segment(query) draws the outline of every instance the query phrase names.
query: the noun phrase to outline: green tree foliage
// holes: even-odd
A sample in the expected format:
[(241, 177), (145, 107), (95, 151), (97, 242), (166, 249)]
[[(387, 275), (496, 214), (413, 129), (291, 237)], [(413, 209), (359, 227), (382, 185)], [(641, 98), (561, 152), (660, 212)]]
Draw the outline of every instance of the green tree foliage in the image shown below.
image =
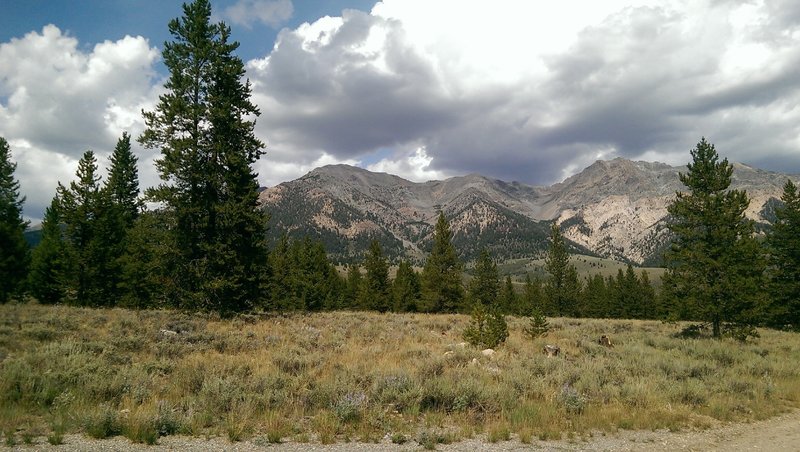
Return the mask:
[(800, 195), (795, 184), (788, 179), (783, 189), (782, 199), (783, 206), (776, 209), (776, 221), (768, 238), (770, 256), (769, 267), (771, 302), (770, 324), (781, 327), (788, 326), (795, 329), (800, 329)]
[(452, 233), (449, 223), (442, 212), (440, 213), (435, 227), (433, 246), (422, 272), (422, 302), (426, 311), (433, 312), (458, 312), (464, 309), (464, 292), (461, 273), (462, 266), (457, 257), (456, 251), (452, 243)]
[(464, 340), (475, 346), (486, 348), (494, 348), (505, 341), (509, 335), (507, 323), (504, 317), (496, 307), (488, 307), (477, 303), (473, 308), (470, 325), (464, 330), (463, 335)]
[(34, 249), (29, 277), (29, 285), (31, 293), (40, 303), (53, 304), (66, 301), (71, 279), (74, 272), (74, 260), (71, 255), (70, 248), (66, 242), (60, 215), (59, 199), (57, 195), (46, 210), (42, 225), (42, 239), (39, 245)]
[(362, 308), (384, 312), (388, 311), (391, 306), (390, 293), (390, 286), (388, 272), (388, 264), (378, 241), (374, 240), (371, 243), (364, 262), (364, 266), (366, 270), (366, 278), (362, 286), (359, 304)]
[(358, 299), (361, 293), (364, 282), (364, 278), (358, 265), (352, 264), (348, 266), (348, 268), (342, 302), (343, 307), (350, 308), (357, 308)]
[(264, 144), (255, 137), (253, 117), (260, 113), (250, 100), (251, 90), (249, 82), (242, 82), (245, 72), (242, 60), (233, 54), (239, 44), (230, 40), (230, 28), (223, 23), (210, 24), (211, 8), (209, 0), (197, 0), (183, 6), (184, 16), (170, 21), (168, 29), (174, 41), (165, 43), (162, 55), (170, 75), (155, 110), (144, 113), (146, 128), (139, 140), (145, 147), (161, 149), (162, 156), (155, 164), (164, 183), (148, 193), (153, 199), (162, 202), (175, 215), (174, 242), (179, 255), (172, 273), (182, 306), (193, 309), (212, 310), (225, 314), (246, 310), (260, 297), (266, 275), (266, 215), (257, 205), (257, 180), (251, 166), (263, 153)]
[(523, 310), (520, 302), (520, 298), (516, 293), (514, 289), (512, 280), (510, 275), (507, 275), (500, 290), (499, 299), (499, 303), (501, 311), (508, 314), (521, 315)]
[(468, 285), (468, 291), (470, 300), (473, 305), (478, 304), (485, 306), (493, 306), (497, 304), (499, 289), (498, 273), (496, 264), (486, 249), (482, 249), (480, 253), (474, 269), (473, 276)]
[(120, 238), (118, 233), (119, 229), (114, 217), (111, 200), (106, 191), (100, 190), (100, 177), (97, 173), (97, 162), (93, 151), (86, 151), (79, 162), (76, 178), (68, 187), (59, 184), (57, 191), (59, 214), (59, 219), (63, 222), (66, 241), (70, 257), (74, 260), (73, 273), (68, 277), (69, 295), (68, 302), (89, 306), (113, 306), (117, 298), (116, 286), (118, 273), (116, 264), (118, 246)]
[(693, 319), (711, 322), (714, 337), (721, 337), (725, 323), (737, 328), (747, 327), (757, 321), (759, 302), (759, 288), (762, 283), (764, 268), (760, 247), (753, 235), (753, 223), (743, 215), (750, 202), (744, 191), (729, 190), (733, 168), (726, 159), (720, 162), (715, 147), (703, 138), (691, 152), (693, 161), (688, 166), (688, 173), (680, 173), (680, 180), (688, 188), (688, 192), (679, 192), (668, 208), (671, 218), (669, 228), (675, 238), (666, 256), (667, 271), (664, 288), (673, 292), (675, 300), (683, 304), (682, 315)]
[(329, 261), (323, 245), (308, 238), (301, 240), (290, 241), (285, 236), (273, 250), (269, 257), (272, 278), (269, 285), (270, 299), (265, 307), (273, 311), (318, 311), (339, 308), (341, 299), (342, 282), (334, 265)]
[(4, 303), (21, 293), (27, 276), (30, 261), (29, 248), (24, 236), (24, 232), (28, 223), (22, 219), (22, 206), (25, 199), (19, 195), (19, 183), (14, 178), (13, 174), (16, 169), (16, 163), (12, 162), (10, 149), (6, 140), (0, 136), (0, 299), (0, 303)]
[(130, 229), (137, 218), (143, 206), (140, 196), (137, 162), (137, 157), (132, 153), (129, 133), (124, 133), (116, 145), (111, 157), (111, 164), (104, 188), (108, 194), (116, 214), (120, 218), (125, 230)]
[(564, 240), (558, 225), (554, 223), (551, 228), (551, 241), (545, 261), (545, 269), (551, 276), (546, 280), (544, 288), (547, 297), (550, 310), (554, 315), (563, 316), (576, 316), (581, 286), (577, 276), (577, 271), (574, 265), (569, 263), (569, 254)]
[(469, 283), (470, 300), (473, 306), (471, 324), (463, 331), (463, 336), (466, 341), (476, 346), (492, 348), (505, 341), (508, 336), (508, 329), (498, 298), (499, 284), (497, 266), (486, 249), (482, 250), (476, 263), (473, 279)]
[(169, 211), (159, 210), (140, 213), (127, 233), (123, 252), (118, 261), (121, 272), (119, 286), (121, 293), (120, 305), (132, 308), (162, 308), (177, 305), (177, 301), (169, 298), (169, 295), (173, 295), (177, 292), (169, 286), (174, 282), (166, 270), (174, 265), (174, 236), (168, 232), (174, 221)]
[(532, 339), (542, 336), (548, 333), (550, 329), (549, 323), (543, 313), (539, 309), (535, 309), (530, 316), (528, 326), (524, 328), (524, 333)]
[(611, 298), (604, 277), (600, 274), (596, 274), (588, 279), (584, 288), (582, 297), (583, 301), (583, 315), (587, 317), (598, 318), (607, 318), (611, 316), (609, 302)]
[(522, 301), (521, 303), (524, 308), (524, 312), (520, 315), (530, 315), (537, 310), (544, 313), (545, 303), (541, 280), (537, 278), (535, 279), (531, 279), (530, 275), (526, 273), (525, 284), (522, 296)]
[[(418, 309), (418, 305), (421, 293), (421, 284), (419, 276), (408, 261), (405, 260), (400, 262), (395, 278), (392, 283), (393, 309), (396, 312), (416, 312)], [(348, 283), (349, 281), (349, 273), (348, 275)]]

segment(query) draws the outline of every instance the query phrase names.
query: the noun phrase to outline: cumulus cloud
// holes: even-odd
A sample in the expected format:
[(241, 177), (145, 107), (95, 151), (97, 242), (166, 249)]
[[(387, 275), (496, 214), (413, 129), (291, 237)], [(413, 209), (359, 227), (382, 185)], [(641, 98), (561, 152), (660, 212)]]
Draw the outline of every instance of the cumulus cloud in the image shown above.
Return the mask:
[(272, 28), (277, 28), (293, 16), (294, 9), (291, 0), (239, 0), (237, 3), (225, 9), (223, 15), (234, 23), (250, 28), (256, 23), (260, 22)]
[(491, 2), (384, 0), (369, 13), (349, 11), (281, 32), (272, 54), (250, 62), (247, 70), (263, 113), (257, 130), (275, 146), (308, 162), (323, 152), (335, 158), (365, 160), (379, 149), (396, 149), (399, 156), (370, 167), (416, 174), (406, 163), (408, 149), (425, 148), (428, 171), (450, 174), (475, 172), (542, 185), (560, 180), (599, 158), (645, 158), (675, 164), (687, 163), (689, 149), (704, 135), (714, 142), (722, 154), (735, 160), (782, 170), (800, 171), (800, 109), (800, 77), (796, 74), (800, 56), (800, 9), (789, 1), (779, 8), (773, 4), (708, 1), (637, 1), (544, 3), (512, 0)]
[[(159, 52), (150, 46), (145, 38), (127, 36), (119, 40), (100, 42), (89, 51), (83, 51), (75, 38), (63, 33), (56, 26), (48, 25), (39, 32), (31, 32), (22, 37), (0, 45), (0, 134), (9, 140), (18, 163), (17, 174), (22, 190), (27, 197), (25, 212), (34, 219), (39, 217), (54, 194), (57, 181), (67, 182), (72, 179), (77, 161), (86, 150), (92, 149), (99, 155), (102, 165), (123, 131), (136, 135), (143, 129), (140, 110), (152, 105), (156, 97), (153, 65), (159, 57)], [(155, 180), (152, 174), (144, 170), (143, 179), (149, 181)]]

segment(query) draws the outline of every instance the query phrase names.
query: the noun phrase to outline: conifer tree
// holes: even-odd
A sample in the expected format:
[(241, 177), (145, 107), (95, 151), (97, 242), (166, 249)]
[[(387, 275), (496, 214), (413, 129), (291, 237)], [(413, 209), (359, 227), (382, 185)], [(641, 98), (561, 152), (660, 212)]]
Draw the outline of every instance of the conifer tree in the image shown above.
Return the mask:
[(390, 295), (389, 291), (390, 287), (388, 273), (388, 264), (378, 241), (372, 239), (365, 261), (364, 266), (366, 270), (366, 278), (363, 285), (362, 300), (359, 304), (364, 308), (384, 312), (388, 311), (390, 307)]
[(162, 202), (174, 213), (176, 223), (173, 230), (178, 259), (172, 274), (181, 304), (187, 308), (209, 310), (227, 314), (248, 309), (258, 300), (266, 273), (266, 216), (257, 203), (257, 179), (251, 167), (263, 153), (264, 144), (255, 137), (253, 116), (259, 116), (259, 111), (250, 100), (251, 90), (249, 82), (242, 82), (245, 72), (243, 61), (233, 54), (240, 44), (230, 41), (230, 28), (223, 23), (212, 24), (210, 0), (196, 0), (183, 6), (184, 15), (168, 23), (173, 41), (165, 43), (162, 55), (170, 75), (155, 110), (144, 113), (146, 128), (139, 140), (145, 147), (161, 149), (162, 157), (155, 163), (164, 183), (148, 193), (152, 199)]
[(729, 190), (733, 168), (726, 159), (720, 162), (714, 146), (703, 138), (691, 152), (692, 161), (688, 166), (688, 173), (680, 173), (680, 180), (688, 188), (688, 192), (678, 192), (675, 200), (667, 207), (671, 218), (669, 228), (674, 237), (670, 250), (666, 253), (667, 275), (665, 289), (672, 291), (676, 299), (687, 306), (683, 310), (696, 320), (711, 322), (714, 337), (721, 337), (725, 323), (745, 332), (744, 337), (752, 331), (751, 326), (758, 320), (759, 292), (762, 282), (764, 267), (759, 245), (753, 237), (753, 223), (743, 215), (750, 202), (745, 191)]
[(123, 251), (118, 260), (120, 271), (120, 305), (131, 308), (162, 308), (175, 306), (176, 302), (167, 297), (176, 292), (168, 286), (173, 283), (166, 270), (174, 265), (172, 261), (174, 247), (171, 241), (173, 237), (169, 232), (172, 220), (169, 212), (160, 210), (139, 213), (131, 228), (127, 230)]
[(140, 193), (137, 163), (137, 157), (132, 153), (129, 133), (125, 132), (117, 143), (111, 157), (111, 164), (104, 188), (107, 192), (125, 230), (130, 229), (141, 211), (143, 205), (139, 197)]
[(60, 184), (57, 189), (59, 201), (59, 218), (64, 224), (66, 242), (70, 255), (74, 260), (74, 272), (69, 279), (70, 301), (80, 305), (95, 306), (110, 306), (116, 303), (116, 291), (117, 274), (116, 262), (118, 245), (120, 238), (116, 232), (110, 198), (106, 192), (100, 189), (97, 161), (93, 151), (89, 150), (80, 159), (75, 181), (70, 182), (68, 187)]
[(418, 309), (417, 305), (420, 297), (421, 287), (419, 276), (408, 261), (402, 260), (399, 265), (394, 281), (392, 282), (393, 306), (394, 312), (416, 312)]
[(458, 312), (464, 310), (464, 292), (461, 273), (462, 266), (458, 259), (452, 240), (453, 235), (448, 222), (443, 213), (440, 213), (435, 227), (432, 250), (422, 271), (422, 301), (426, 310), (432, 312)]
[(357, 308), (360, 294), (361, 294), (364, 282), (364, 278), (358, 265), (352, 264), (348, 267), (344, 292), (344, 298), (342, 303), (343, 307)]
[(521, 309), (517, 294), (514, 290), (512, 280), (509, 274), (505, 279), (499, 295), (499, 304), (502, 312), (517, 315), (521, 315)]
[(545, 309), (541, 281), (537, 278), (534, 280), (531, 279), (530, 274), (526, 274), (525, 285), (524, 287), (522, 303), (525, 311), (521, 315), (531, 315), (536, 310), (543, 313)]
[(42, 224), (42, 240), (33, 252), (29, 283), (32, 295), (42, 304), (53, 304), (66, 301), (74, 269), (75, 260), (71, 255), (70, 250), (64, 238), (64, 230), (60, 216), (59, 197), (56, 195), (51, 202), (50, 206), (46, 209)]
[(498, 273), (496, 264), (486, 249), (482, 249), (475, 264), (473, 278), (469, 281), (468, 290), (470, 301), (474, 304), (479, 304), (485, 306), (493, 306), (497, 304), (499, 289)]
[(551, 228), (551, 241), (545, 261), (545, 269), (550, 275), (544, 286), (551, 312), (559, 316), (567, 316), (576, 314), (580, 289), (580, 284), (575, 266), (569, 263), (569, 252), (558, 225), (554, 223)]
[(777, 219), (768, 238), (770, 256), (769, 263), (770, 289), (771, 301), (770, 324), (781, 327), (789, 326), (794, 329), (800, 329), (800, 195), (795, 184), (788, 179), (783, 188), (783, 193), (781, 199), (783, 206), (775, 210)]
[(647, 271), (641, 270), (639, 281), (639, 298), (641, 306), (641, 318), (648, 319), (657, 319), (662, 317), (661, 310), (658, 301), (658, 297), (654, 288), (651, 282)]
[(610, 317), (609, 306), (609, 300), (610, 296), (603, 276), (599, 274), (595, 275), (587, 279), (583, 294), (584, 316), (595, 318), (605, 318)]
[(16, 169), (17, 164), (12, 162), (10, 149), (6, 140), (0, 136), (0, 299), (0, 303), (4, 303), (21, 293), (27, 275), (30, 258), (28, 245), (24, 237), (24, 232), (28, 223), (22, 219), (22, 206), (25, 199), (19, 195), (19, 183), (14, 178), (13, 174)]

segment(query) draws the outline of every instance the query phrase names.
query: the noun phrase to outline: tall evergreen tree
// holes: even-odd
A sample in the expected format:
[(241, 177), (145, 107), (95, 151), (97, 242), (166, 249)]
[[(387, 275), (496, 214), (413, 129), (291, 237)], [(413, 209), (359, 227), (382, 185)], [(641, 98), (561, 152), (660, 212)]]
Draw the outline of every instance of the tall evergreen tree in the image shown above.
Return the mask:
[(464, 310), (464, 291), (461, 273), (462, 267), (452, 243), (453, 236), (449, 223), (441, 211), (435, 227), (432, 250), (423, 269), (422, 276), (422, 301), (426, 310), (433, 312), (459, 312)]
[(551, 228), (550, 244), (545, 261), (545, 269), (551, 276), (546, 280), (544, 288), (549, 304), (550, 311), (554, 314), (560, 316), (570, 316), (576, 314), (580, 289), (580, 284), (575, 266), (570, 263), (568, 250), (558, 225), (554, 223)]
[(390, 286), (388, 274), (388, 263), (377, 240), (372, 240), (367, 254), (365, 259), (364, 266), (366, 270), (366, 278), (362, 287), (361, 300), (359, 304), (363, 308), (385, 312), (389, 310), (390, 306)]
[(264, 144), (255, 137), (253, 116), (259, 116), (259, 111), (250, 100), (251, 90), (249, 82), (242, 82), (245, 72), (242, 60), (233, 53), (240, 44), (230, 41), (230, 28), (223, 23), (212, 24), (210, 0), (196, 0), (183, 6), (184, 16), (170, 21), (168, 29), (174, 41), (165, 43), (162, 55), (170, 75), (155, 110), (144, 113), (146, 129), (139, 139), (145, 147), (161, 149), (162, 157), (155, 163), (164, 183), (148, 193), (154, 200), (163, 202), (175, 214), (176, 224), (174, 230), (178, 259), (173, 274), (182, 304), (189, 308), (217, 311), (226, 314), (250, 308), (259, 297), (266, 273), (266, 215), (257, 205), (257, 179), (251, 167), (263, 153)]
[(502, 312), (517, 315), (521, 315), (522, 310), (519, 302), (519, 298), (514, 290), (512, 280), (510, 275), (507, 275), (500, 290), (499, 299), (499, 304)]
[(111, 157), (111, 164), (105, 186), (116, 213), (120, 218), (125, 229), (131, 229), (142, 208), (138, 176), (137, 158), (132, 152), (131, 147), (130, 136), (126, 131), (117, 143)]
[(753, 235), (753, 223), (743, 215), (750, 202), (744, 191), (729, 190), (733, 168), (726, 159), (720, 162), (714, 146), (703, 138), (691, 152), (692, 161), (688, 166), (688, 173), (680, 173), (680, 180), (688, 188), (688, 192), (678, 192), (675, 200), (667, 207), (671, 218), (669, 228), (674, 237), (670, 250), (666, 253), (667, 275), (664, 288), (675, 293), (675, 298), (686, 305), (684, 311), (696, 319), (711, 322), (714, 337), (721, 337), (725, 323), (746, 328), (758, 320), (759, 295), (764, 269), (760, 247)]
[(470, 301), (474, 304), (479, 304), (487, 307), (496, 305), (498, 300), (499, 288), (499, 284), (498, 273), (496, 264), (486, 249), (482, 249), (475, 264), (473, 276), (468, 285), (468, 290)]
[(417, 312), (418, 306), (421, 290), (421, 285), (419, 276), (408, 261), (402, 260), (399, 265), (395, 278), (392, 283), (393, 306), (394, 312)]
[(783, 189), (782, 199), (783, 206), (775, 210), (777, 219), (768, 238), (769, 249), (770, 253), (769, 268), (771, 304), (770, 323), (775, 326), (790, 326), (794, 329), (800, 329), (800, 195), (795, 184), (788, 179)]
[(358, 265), (351, 264), (348, 268), (342, 303), (341, 303), (343, 307), (352, 308), (358, 308), (358, 303), (364, 282), (364, 278)]
[(595, 275), (587, 279), (587, 283), (584, 287), (583, 296), (582, 295), (584, 310), (583, 315), (594, 318), (605, 318), (610, 317), (609, 300), (610, 296), (603, 276), (599, 274)]
[(543, 313), (545, 309), (545, 305), (542, 290), (542, 283), (538, 277), (532, 280), (529, 274), (526, 273), (525, 285), (523, 290), (522, 303), (525, 310), (521, 315), (530, 315), (535, 311)]
[(30, 258), (28, 245), (24, 237), (24, 232), (28, 223), (22, 219), (22, 206), (25, 199), (19, 195), (19, 183), (14, 178), (13, 174), (16, 169), (17, 164), (11, 161), (11, 153), (7, 141), (0, 136), (0, 303), (4, 303), (21, 292), (27, 275)]
[(60, 215), (60, 201), (57, 194), (51, 202), (50, 206), (46, 209), (42, 224), (42, 240), (34, 250), (29, 278), (29, 286), (32, 294), (41, 304), (53, 304), (66, 301), (74, 271), (75, 259), (71, 256), (70, 249), (64, 238), (64, 231)]
[(117, 269), (116, 265), (118, 242), (120, 238), (116, 233), (119, 228), (115, 227), (110, 198), (106, 192), (100, 189), (97, 161), (92, 150), (86, 151), (79, 162), (76, 178), (68, 187), (58, 184), (59, 219), (64, 223), (66, 243), (74, 262), (74, 271), (69, 280), (70, 293), (72, 297), (69, 301), (82, 305), (97, 306), (112, 306), (116, 300)]

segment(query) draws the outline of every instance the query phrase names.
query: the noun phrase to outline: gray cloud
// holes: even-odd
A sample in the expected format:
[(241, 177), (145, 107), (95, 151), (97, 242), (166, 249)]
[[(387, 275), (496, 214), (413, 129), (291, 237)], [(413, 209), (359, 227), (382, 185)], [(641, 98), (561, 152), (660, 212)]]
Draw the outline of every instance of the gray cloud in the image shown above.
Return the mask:
[[(273, 110), (265, 110), (260, 129), (266, 137), (273, 133), (285, 147), (327, 153), (339, 158), (359, 158), (377, 149), (414, 144), (425, 145), (432, 169), (448, 173), (475, 172), (533, 183), (551, 183), (600, 156), (648, 157), (679, 165), (689, 159), (688, 150), (704, 135), (717, 142), (719, 151), (733, 160), (757, 163), (772, 169), (800, 172), (799, 112), (793, 107), (800, 101), (797, 7), (785, 10), (763, 7), (756, 12), (768, 18), (737, 25), (735, 14), (744, 15), (737, 1), (662, 7), (627, 7), (612, 13), (601, 22), (583, 29), (565, 50), (539, 55), (546, 69), (543, 73), (532, 71), (512, 81), (489, 80), (464, 88), (463, 79), (478, 79), (481, 73), (457, 72), (446, 65), (460, 57), (442, 49), (425, 48), (399, 18), (393, 19), (358, 13), (345, 14), (337, 26), (283, 31), (275, 51), (250, 69), (258, 94)], [(378, 29), (386, 36), (378, 49), (370, 53), (354, 50), (367, 47)], [(761, 53), (763, 67), (748, 60), (753, 49)]]

